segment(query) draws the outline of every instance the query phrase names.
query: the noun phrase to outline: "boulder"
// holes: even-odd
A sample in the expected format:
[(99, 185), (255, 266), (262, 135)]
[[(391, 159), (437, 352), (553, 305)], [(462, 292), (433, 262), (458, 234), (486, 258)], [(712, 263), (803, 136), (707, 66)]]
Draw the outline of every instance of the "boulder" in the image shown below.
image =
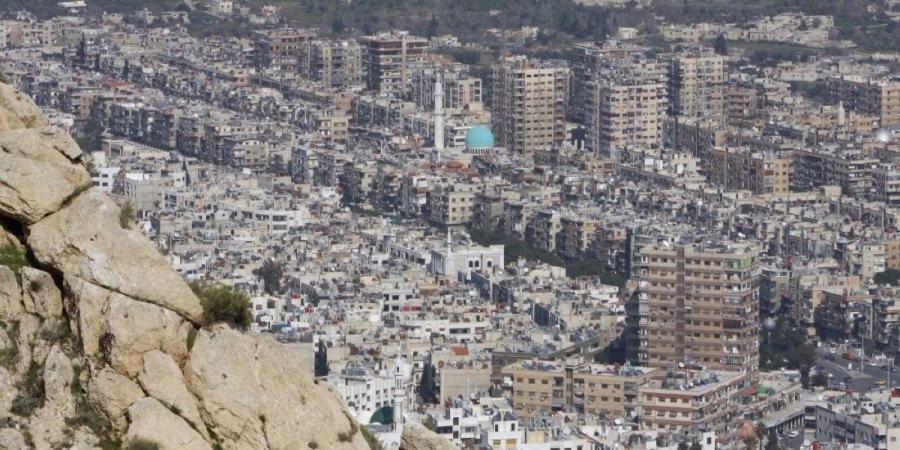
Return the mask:
[(210, 330), (199, 331), (184, 371), (188, 389), (197, 397), (201, 415), (211, 431), (225, 448), (251, 449), (262, 448), (305, 449), (309, 442), (316, 441), (321, 449), (369, 449), (356, 424), (342, 408), (331, 392), (315, 383), (297, 356), (276, 343), (270, 338), (246, 335), (219, 324)]
[(106, 318), (107, 331), (101, 341), (101, 346), (107, 357), (112, 368), (132, 378), (137, 377), (143, 366), (143, 354), (153, 350), (160, 350), (171, 355), (176, 362), (183, 363), (187, 356), (187, 338), (191, 325), (173, 311), (151, 304), (133, 300), (115, 292), (110, 298), (109, 308)]
[(71, 389), (71, 385), (74, 379), (74, 369), (71, 360), (64, 354), (59, 345), (54, 345), (50, 350), (48, 355), (44, 364), (43, 381), (46, 402), (59, 405), (66, 409), (74, 405)]
[(124, 432), (127, 426), (125, 415), (128, 408), (136, 401), (144, 397), (144, 393), (138, 385), (126, 377), (117, 373), (113, 369), (105, 368), (92, 377), (88, 391), (90, 402), (107, 416), (114, 429), (120, 432)]
[(18, 238), (1, 224), (0, 225), (0, 248), (11, 246), (17, 249), (22, 250), (24, 249), (24, 246)]
[(43, 405), (29, 417), (29, 430), (37, 449), (59, 448), (70, 441), (71, 437), (65, 427), (60, 426), (68, 418), (73, 416), (75, 404), (70, 385), (74, 378), (74, 370), (71, 362), (58, 345), (54, 345), (50, 350), (44, 366), (43, 379), (45, 398)]
[(153, 397), (174, 410), (179, 415), (187, 421), (207, 439), (209, 438), (204, 424), (202, 420), (194, 398), (185, 385), (183, 375), (178, 365), (172, 357), (160, 351), (155, 350), (143, 354), (143, 368), (138, 378), (141, 385), (149, 396)]
[(31, 99), (8, 84), (0, 83), (0, 131), (12, 130), (16, 129), (40, 127), (45, 125), (46, 121), (38, 108)]
[(100, 353), (100, 339), (106, 331), (106, 318), (111, 291), (73, 276), (66, 275), (64, 281), (64, 288), (66, 293), (65, 302), (65, 308), (70, 320), (74, 334), (81, 340), (83, 353), (87, 356), (94, 356)]
[(173, 310), (195, 323), (199, 324), (202, 318), (202, 308), (199, 300), (183, 280), (160, 255), (151, 243), (137, 229), (123, 229), (119, 222), (119, 208), (100, 190), (91, 189), (77, 197), (62, 209), (30, 227), (27, 243), (38, 261), (66, 274), (137, 299)]
[(25, 450), (29, 449), (26, 443), (24, 435), (18, 430), (10, 428), (0, 429), (0, 449), (9, 450)]
[(32, 362), (42, 364), (49, 348), (39, 348), (35, 352), (35, 346), (41, 325), (40, 319), (35, 316), (23, 312), (19, 317), (15, 335), (15, 344), (19, 353), (19, 358), (17, 364), (16, 373), (24, 373), (28, 368)]
[(0, 266), (0, 320), (7, 322), (13, 321), (18, 319), (24, 311), (24, 307), (22, 301), (22, 290), (15, 273), (8, 267), (4, 266)]
[(139, 438), (149, 440), (158, 444), (162, 450), (212, 450), (211, 445), (193, 428), (188, 423), (157, 400), (149, 397), (136, 401), (128, 410), (128, 416), (131, 422), (124, 440), (126, 443), (130, 440)]
[[(66, 200), (91, 185), (91, 177), (85, 167), (74, 159), (80, 157), (81, 151), (72, 139), (58, 128), (52, 128), (15, 130), (0, 133), (0, 216), (4, 216), (29, 224), (35, 223), (45, 216), (58, 210)], [(41, 180), (38, 184), (33, 180)]]
[(422, 426), (417, 424), (409, 424), (404, 427), (404, 430), (401, 436), (400, 450), (458, 450), (458, 447), (445, 438)]
[[(10, 372), (4, 367), (0, 366), (0, 418), (9, 417), (12, 402), (18, 394), (18, 390), (15, 385), (15, 380)], [(1, 443), (0, 448), (4, 448)]]
[(40, 270), (29, 267), (23, 267), (21, 272), (23, 289), (23, 301), (25, 310), (30, 313), (37, 315), (45, 319), (56, 319), (62, 316), (63, 308), (62, 295), (59, 289), (56, 285), (51, 275)]

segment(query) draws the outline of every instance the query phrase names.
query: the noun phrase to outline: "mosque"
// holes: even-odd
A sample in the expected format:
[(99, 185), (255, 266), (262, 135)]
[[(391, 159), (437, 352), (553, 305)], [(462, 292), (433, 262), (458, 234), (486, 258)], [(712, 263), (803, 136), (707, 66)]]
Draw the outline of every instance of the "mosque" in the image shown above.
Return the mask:
[(434, 157), (437, 162), (442, 158), (461, 155), (473, 156), (486, 155), (494, 152), (495, 148), (495, 142), (493, 133), (488, 126), (479, 124), (471, 126), (466, 132), (465, 141), (465, 146), (462, 148), (445, 148), (445, 113), (443, 107), (443, 89), (441, 81), (439, 80), (435, 82), (434, 97), (435, 95), (433, 118), (434, 116)]

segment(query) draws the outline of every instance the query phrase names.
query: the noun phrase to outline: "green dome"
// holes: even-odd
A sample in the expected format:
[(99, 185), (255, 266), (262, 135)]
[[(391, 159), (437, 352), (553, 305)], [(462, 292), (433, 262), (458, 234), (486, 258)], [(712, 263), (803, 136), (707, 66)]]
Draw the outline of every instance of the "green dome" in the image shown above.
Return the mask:
[(469, 129), (466, 135), (466, 148), (471, 149), (475, 149), (494, 148), (494, 136), (488, 127), (483, 125), (476, 125)]

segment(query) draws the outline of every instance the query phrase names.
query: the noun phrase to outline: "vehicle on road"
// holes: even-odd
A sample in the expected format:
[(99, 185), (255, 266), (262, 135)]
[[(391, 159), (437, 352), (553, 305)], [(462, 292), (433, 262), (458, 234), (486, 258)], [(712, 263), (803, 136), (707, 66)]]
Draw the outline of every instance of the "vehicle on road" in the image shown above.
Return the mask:
[(848, 376), (847, 375), (844, 379), (844, 383), (848, 385), (852, 383), (853, 380), (852, 377)]
[(828, 353), (825, 355), (825, 359), (829, 361), (833, 361), (835, 360), (835, 356), (834, 353)]
[(788, 436), (790, 438), (795, 438), (799, 436), (799, 432), (795, 430), (790, 432), (789, 431)]

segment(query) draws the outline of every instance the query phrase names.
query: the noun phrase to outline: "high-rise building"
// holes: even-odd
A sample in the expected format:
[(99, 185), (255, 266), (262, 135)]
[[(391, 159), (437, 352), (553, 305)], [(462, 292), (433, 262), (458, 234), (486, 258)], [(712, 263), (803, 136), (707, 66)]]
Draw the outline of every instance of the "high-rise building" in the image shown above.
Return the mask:
[(479, 111), (483, 110), (482, 95), (482, 79), (469, 74), (467, 66), (460, 64), (455, 64), (445, 67), (422, 67), (412, 70), (409, 99), (424, 111), (432, 111), (434, 107), (435, 96), (433, 91), (439, 79), (443, 88), (443, 106), (448, 115), (453, 115), (465, 111)]
[(304, 43), (314, 38), (315, 32), (308, 29), (284, 28), (260, 32), (256, 42), (256, 53), (260, 67), (279, 67), (292, 69), (296, 67), (301, 53), (301, 48)]
[(668, 103), (669, 111), (672, 116), (706, 119), (720, 122), (724, 119), (725, 63), (724, 57), (701, 47), (690, 47), (670, 56), (668, 74)]
[(610, 60), (586, 82), (584, 94), (584, 124), (586, 128), (586, 150), (615, 159), (623, 148), (642, 147), (649, 149), (656, 149), (662, 147), (663, 127), (667, 107), (666, 82), (666, 66), (658, 60), (636, 55), (630, 57)]
[(404, 31), (392, 31), (364, 37), (362, 41), (365, 48), (365, 55), (364, 64), (367, 74), (367, 88), (382, 93), (401, 96), (407, 93), (410, 85), (412, 68), (415, 64), (423, 62), (426, 58), (429, 43), (426, 39), (412, 35)]
[(331, 40), (317, 39), (305, 42), (301, 46), (298, 64), (298, 70), (301, 75), (310, 80), (319, 82), (326, 87), (346, 88), (362, 83), (363, 79), (362, 48), (355, 40)]
[(854, 76), (841, 77), (834, 77), (827, 80), (827, 87), (832, 98), (843, 103), (848, 109), (864, 114), (875, 116), (880, 119), (880, 127), (900, 125), (900, 81), (893, 79), (871, 79)]
[(727, 242), (707, 242), (699, 244), (657, 244), (644, 246), (638, 252), (635, 263), (639, 282), (638, 295), (639, 347), (636, 360), (642, 365), (658, 367), (698, 366), (716, 370), (757, 371), (759, 363), (759, 352), (758, 247), (751, 244)]
[(576, 53), (572, 67), (572, 86), (570, 101), (570, 121), (584, 124), (586, 100), (586, 96), (582, 94), (587, 91), (588, 84), (596, 78), (597, 73), (609, 64), (609, 62), (634, 57), (646, 51), (646, 48), (614, 41), (610, 41), (601, 45), (593, 42), (575, 44), (574, 49)]
[(510, 151), (520, 153), (529, 153), (562, 143), (566, 137), (566, 119), (570, 81), (570, 70), (565, 63), (553, 61), (540, 61), (518, 56), (504, 58), (494, 69), (492, 75), (492, 125), (499, 145), (505, 147)]

